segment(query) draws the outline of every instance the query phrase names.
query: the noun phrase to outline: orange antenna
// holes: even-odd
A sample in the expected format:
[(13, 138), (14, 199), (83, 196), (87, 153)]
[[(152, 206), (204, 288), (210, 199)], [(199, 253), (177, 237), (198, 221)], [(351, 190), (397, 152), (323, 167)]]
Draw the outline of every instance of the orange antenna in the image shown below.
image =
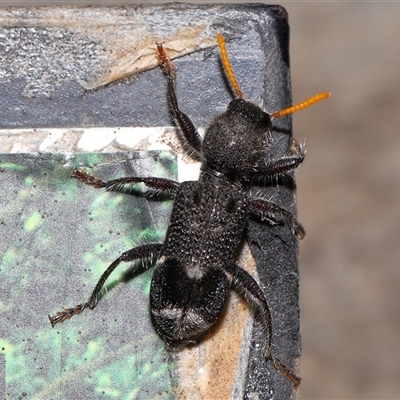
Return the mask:
[(294, 105), (284, 109), (271, 114), (272, 118), (280, 118), (287, 115), (301, 110), (310, 106), (331, 96), (331, 92), (322, 92), (296, 105)]
[(228, 57), (224, 38), (222, 34), (218, 32), (217, 37), (218, 43), (221, 55), (221, 57), (224, 69), (230, 82), (235, 93), (238, 98), (242, 98), (244, 96), (243, 95), (240, 89), (234, 73), (230, 62)]
[(173, 80), (175, 80), (176, 76), (175, 68), (173, 63), (172, 63), (165, 50), (162, 44), (156, 43), (156, 49), (157, 49), (156, 53), (158, 60), (163, 72), (169, 77)]

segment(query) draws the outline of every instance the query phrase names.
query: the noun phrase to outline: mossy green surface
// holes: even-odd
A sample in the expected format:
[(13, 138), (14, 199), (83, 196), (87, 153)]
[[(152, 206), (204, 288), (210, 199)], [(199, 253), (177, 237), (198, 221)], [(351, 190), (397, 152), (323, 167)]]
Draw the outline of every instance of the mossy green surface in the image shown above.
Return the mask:
[(171, 201), (97, 190), (69, 177), (74, 168), (83, 167), (89, 172), (106, 179), (128, 176), (160, 176), (175, 179), (177, 174), (176, 158), (167, 152), (139, 152), (134, 154), (24, 155), (0, 155), (0, 314), (0, 383), (7, 399), (173, 399), (172, 365), (163, 344), (154, 331), (150, 322), (148, 299), (152, 270), (148, 269), (136, 276), (133, 271), (135, 263), (120, 265), (110, 278), (97, 307), (52, 328), (47, 315), (86, 301), (103, 271), (123, 252), (139, 244), (163, 241), (168, 223)]

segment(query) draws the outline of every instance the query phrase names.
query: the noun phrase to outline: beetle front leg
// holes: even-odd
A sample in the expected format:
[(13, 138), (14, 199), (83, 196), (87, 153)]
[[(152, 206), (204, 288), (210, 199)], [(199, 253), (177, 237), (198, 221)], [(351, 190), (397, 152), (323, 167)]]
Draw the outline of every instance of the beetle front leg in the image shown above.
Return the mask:
[(199, 156), (201, 155), (202, 139), (194, 125), (188, 116), (179, 109), (178, 102), (175, 91), (176, 73), (174, 65), (170, 60), (162, 44), (157, 44), (157, 54), (160, 66), (167, 79), (167, 93), (171, 115), (174, 121), (190, 147)]
[(153, 243), (136, 247), (125, 252), (111, 264), (101, 276), (96, 286), (87, 302), (80, 304), (72, 308), (68, 308), (58, 312), (51, 316), (48, 317), (53, 328), (55, 324), (62, 322), (81, 312), (88, 307), (91, 309), (95, 308), (98, 302), (101, 289), (108, 278), (118, 265), (122, 262), (130, 262), (139, 259), (151, 258), (152, 257), (159, 253), (163, 245), (162, 243)]
[(306, 152), (303, 148), (303, 146), (294, 141), (294, 145), (291, 153), (279, 159), (264, 163), (258, 166), (253, 170), (249, 172), (249, 175), (256, 179), (276, 177), (283, 176), (294, 170), (304, 161)]

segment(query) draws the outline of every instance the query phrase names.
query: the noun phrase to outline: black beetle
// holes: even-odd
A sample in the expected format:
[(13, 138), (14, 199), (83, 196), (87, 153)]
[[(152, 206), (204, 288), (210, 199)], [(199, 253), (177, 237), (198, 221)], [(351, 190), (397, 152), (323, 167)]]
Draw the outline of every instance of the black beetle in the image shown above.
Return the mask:
[(243, 99), (227, 56), (223, 37), (219, 33), (218, 38), (223, 65), (237, 97), (229, 103), (227, 110), (212, 121), (202, 138), (187, 115), (179, 109), (175, 91), (175, 69), (161, 44), (156, 45), (159, 63), (167, 79), (167, 91), (171, 115), (189, 149), (201, 158), (202, 164), (199, 180), (180, 183), (166, 179), (151, 177), (129, 177), (108, 181), (104, 181), (81, 170), (75, 170), (72, 176), (94, 187), (124, 193), (129, 186), (142, 182), (148, 187), (173, 196), (174, 204), (166, 237), (164, 243), (152, 243), (139, 246), (125, 252), (110, 265), (101, 277), (88, 301), (75, 307), (63, 310), (48, 318), (53, 326), (80, 313), (87, 307), (93, 309), (98, 302), (101, 289), (109, 276), (121, 262), (129, 262), (139, 259), (156, 259), (150, 294), (150, 307), (153, 324), (158, 334), (171, 349), (195, 343), (219, 318), (231, 290), (235, 290), (254, 306), (263, 323), (266, 339), (264, 350), (265, 356), (273, 361), (275, 367), (297, 386), (300, 380), (292, 370), (281, 363), (271, 352), (272, 340), (272, 327), (270, 311), (263, 291), (251, 275), (236, 264), (248, 218), (255, 218), (273, 225), (283, 219), (295, 234), (302, 238), (306, 232), (291, 213), (264, 199), (251, 197), (247, 194), (251, 181), (255, 179), (284, 176), (294, 170), (304, 159), (305, 151), (295, 143), (291, 154), (277, 160), (266, 162), (272, 120), (306, 107), (329, 96), (328, 92), (320, 94), (300, 104), (269, 115), (258, 106)]

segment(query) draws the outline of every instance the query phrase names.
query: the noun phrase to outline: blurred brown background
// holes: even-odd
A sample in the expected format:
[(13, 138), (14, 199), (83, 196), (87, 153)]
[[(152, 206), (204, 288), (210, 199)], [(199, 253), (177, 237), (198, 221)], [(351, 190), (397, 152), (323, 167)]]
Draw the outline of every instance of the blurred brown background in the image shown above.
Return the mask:
[(306, 138), (307, 160), (297, 173), (299, 215), (307, 230), (307, 235), (301, 244), (300, 268), (301, 272), (301, 328), (303, 340), (303, 354), (301, 366), (304, 383), (302, 390), (304, 399), (400, 399), (400, 370), (398, 358), (400, 353), (400, 207), (400, 136), (399, 132), (400, 92), (400, 44), (400, 4), (379, 2), (325, 3), (285, 3), (291, 26), (291, 54), (293, 94), (296, 102), (315, 92), (328, 89), (334, 95), (324, 103), (294, 116), (294, 133), (299, 140)]
[[(400, 135), (398, 131), (400, 108), (400, 3), (378, 2), (282, 2), (288, 11), (291, 28), (291, 65), (294, 102), (298, 102), (320, 91), (330, 91), (334, 94), (330, 99), (294, 116), (294, 134), (299, 141), (306, 140), (307, 160), (297, 173), (299, 216), (307, 231), (307, 236), (301, 243), (301, 328), (303, 340), (303, 354), (301, 365), (303, 399), (400, 399), (400, 368), (397, 361), (400, 351), (400, 229)], [(0, 2), (0, 5), (73, 4), (131, 4), (135, 1), (100, 1)]]

